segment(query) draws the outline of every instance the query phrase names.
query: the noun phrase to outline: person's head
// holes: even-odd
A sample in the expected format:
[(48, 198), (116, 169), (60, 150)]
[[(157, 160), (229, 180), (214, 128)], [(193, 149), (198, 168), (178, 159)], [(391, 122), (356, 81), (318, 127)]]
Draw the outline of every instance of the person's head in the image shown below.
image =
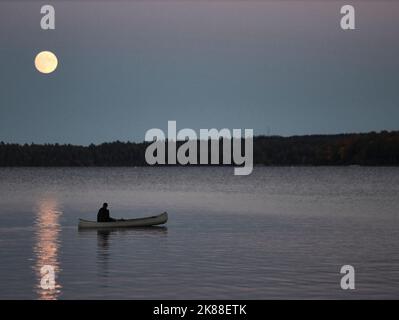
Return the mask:
[(105, 210), (108, 206), (108, 204), (107, 203), (103, 203), (103, 208), (105, 208)]

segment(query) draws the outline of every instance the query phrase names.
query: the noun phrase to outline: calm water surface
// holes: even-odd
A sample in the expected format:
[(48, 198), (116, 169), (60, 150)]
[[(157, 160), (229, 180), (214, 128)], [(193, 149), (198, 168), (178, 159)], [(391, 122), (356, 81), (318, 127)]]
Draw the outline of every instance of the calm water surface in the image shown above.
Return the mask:
[[(301, 298), (399, 298), (399, 168), (256, 168), (250, 177), (234, 177), (232, 168), (4, 168), (0, 169), (0, 298), (47, 299), (139, 299), (183, 299), (210, 298), (233, 299)], [(168, 211), (170, 219), (166, 228), (110, 231), (77, 231), (78, 218), (94, 219), (99, 206), (105, 201), (109, 202), (112, 216), (125, 218), (146, 216)], [(340, 289), (340, 267), (347, 263), (356, 268), (356, 290), (347, 292)], [(41, 269), (45, 264), (54, 266), (56, 274), (56, 287), (53, 291), (40, 289)]]

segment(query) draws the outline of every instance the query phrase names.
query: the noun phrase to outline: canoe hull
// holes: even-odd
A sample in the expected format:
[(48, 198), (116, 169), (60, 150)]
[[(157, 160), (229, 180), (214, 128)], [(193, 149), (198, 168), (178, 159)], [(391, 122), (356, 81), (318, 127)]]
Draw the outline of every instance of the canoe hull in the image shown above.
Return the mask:
[(79, 229), (92, 229), (115, 228), (129, 228), (142, 227), (146, 227), (164, 224), (168, 221), (168, 214), (165, 212), (161, 214), (156, 216), (134, 219), (130, 219), (122, 221), (108, 222), (101, 222), (91, 221), (79, 219), (79, 226), (78, 224)]

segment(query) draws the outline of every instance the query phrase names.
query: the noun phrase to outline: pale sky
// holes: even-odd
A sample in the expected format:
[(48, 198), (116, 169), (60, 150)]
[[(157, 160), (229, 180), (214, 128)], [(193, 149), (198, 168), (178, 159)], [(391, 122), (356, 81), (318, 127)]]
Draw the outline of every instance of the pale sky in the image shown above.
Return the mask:
[[(347, 2), (339, 1), (167, 1), (104, 1), (52, 1), (56, 10), (56, 30), (44, 31), (40, 27), (42, 1), (0, 1), (0, 141), (24, 143), (63, 143), (84, 144), (116, 141), (142, 141), (147, 130), (153, 128), (167, 129), (167, 120), (176, 120), (178, 129), (185, 128), (252, 128), (256, 134), (290, 135), (399, 130), (399, 1), (351, 1), (356, 10), (356, 30), (344, 31), (340, 29), (340, 7)], [(53, 51), (59, 59), (58, 70), (45, 76), (36, 71), (33, 61), (36, 54), (43, 50)]]

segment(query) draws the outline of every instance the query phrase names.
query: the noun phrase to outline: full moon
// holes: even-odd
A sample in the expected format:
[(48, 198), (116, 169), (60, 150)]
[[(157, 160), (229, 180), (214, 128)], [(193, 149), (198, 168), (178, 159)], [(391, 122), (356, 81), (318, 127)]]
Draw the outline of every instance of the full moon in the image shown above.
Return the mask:
[(36, 68), (39, 72), (47, 74), (52, 72), (56, 69), (58, 64), (58, 60), (55, 54), (49, 51), (42, 51), (36, 55), (34, 63)]

